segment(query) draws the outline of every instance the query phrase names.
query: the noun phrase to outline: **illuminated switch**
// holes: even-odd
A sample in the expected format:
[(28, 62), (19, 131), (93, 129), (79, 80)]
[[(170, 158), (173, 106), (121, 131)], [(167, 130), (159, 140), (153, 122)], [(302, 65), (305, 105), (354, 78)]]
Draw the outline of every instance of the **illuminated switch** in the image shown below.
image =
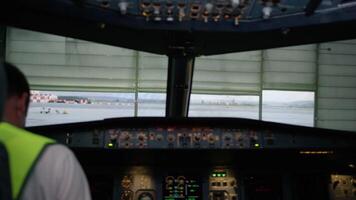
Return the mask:
[(182, 1), (178, 3), (178, 20), (181, 22), (185, 16), (185, 8), (184, 10), (185, 6), (185, 2), (183, 1)]
[(161, 6), (160, 2), (157, 1), (153, 3), (153, 7), (154, 9), (153, 13), (155, 17), (154, 16), (154, 21), (161, 21), (162, 19), (160, 15), (161, 13), (160, 14), (161, 10)]
[(208, 22), (209, 14), (207, 11), (204, 11), (203, 14), (203, 18), (205, 23), (207, 23)]
[(212, 14), (214, 22), (218, 22), (220, 20), (220, 16), (219, 12), (216, 11), (215, 10)]
[(255, 147), (256, 143), (257, 145), (257, 140), (254, 138), (250, 138), (250, 147)]
[(232, 16), (234, 17), (234, 22), (235, 26), (238, 26), (240, 24), (241, 12), (239, 8), (235, 8), (232, 12)]
[(108, 144), (107, 145), (108, 148), (113, 148), (117, 146), (117, 140), (115, 139), (110, 139)]
[(234, 7), (234, 8), (239, 6), (240, 2), (240, 0), (232, 0), (232, 7)]
[(174, 21), (174, 19), (169, 13), (166, 19), (166, 21), (170, 22)]
[(263, 19), (269, 19), (271, 16), (272, 11), (272, 7), (268, 6), (264, 6), (266, 7), (263, 7), (262, 11), (263, 15)]
[(123, 16), (124, 15), (127, 13), (127, 10), (129, 3), (125, 1), (122, 1), (118, 3), (118, 8), (119, 6), (120, 12)]

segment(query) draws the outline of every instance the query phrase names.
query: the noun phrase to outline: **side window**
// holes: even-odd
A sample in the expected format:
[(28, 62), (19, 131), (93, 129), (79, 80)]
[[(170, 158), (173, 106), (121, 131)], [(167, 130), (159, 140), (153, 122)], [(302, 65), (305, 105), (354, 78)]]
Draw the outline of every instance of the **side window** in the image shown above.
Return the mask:
[(285, 91), (265, 90), (263, 93), (262, 120), (269, 121), (298, 125), (309, 126), (314, 126), (314, 92)]

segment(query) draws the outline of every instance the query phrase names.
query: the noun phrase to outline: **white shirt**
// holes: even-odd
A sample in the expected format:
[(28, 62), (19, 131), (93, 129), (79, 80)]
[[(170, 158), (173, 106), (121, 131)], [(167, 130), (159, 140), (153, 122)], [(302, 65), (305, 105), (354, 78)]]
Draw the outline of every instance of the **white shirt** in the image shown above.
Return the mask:
[(65, 145), (55, 144), (47, 147), (42, 154), (36, 164), (23, 190), (21, 200), (91, 200), (91, 198), (87, 180), (85, 175), (78, 161), (72, 152)]

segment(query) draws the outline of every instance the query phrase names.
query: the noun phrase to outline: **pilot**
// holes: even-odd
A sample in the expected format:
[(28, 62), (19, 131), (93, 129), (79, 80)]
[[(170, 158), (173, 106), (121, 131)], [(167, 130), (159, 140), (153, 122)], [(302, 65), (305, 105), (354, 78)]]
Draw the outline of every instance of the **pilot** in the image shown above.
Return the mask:
[[(11, 200), (11, 193), (9, 171), (8, 161), (8, 157), (6, 149), (2, 142), (0, 141), (0, 192), (0, 199), (3, 200)], [(4, 72), (2, 63), (0, 60), (0, 121), (1, 123), (3, 108), (3, 102), (5, 98), (5, 92), (6, 84)]]
[(14, 66), (6, 62), (4, 66), (7, 77), (7, 97), (5, 101), (5, 105), (3, 118), (4, 122), (0, 124), (0, 143), (3, 143), (8, 154), (9, 160), (12, 199), (29, 200), (91, 200), (87, 179), (79, 163), (72, 152), (66, 147), (48, 138), (31, 133), (22, 129), (24, 126), (28, 108), (30, 95), (28, 82), (23, 74)]

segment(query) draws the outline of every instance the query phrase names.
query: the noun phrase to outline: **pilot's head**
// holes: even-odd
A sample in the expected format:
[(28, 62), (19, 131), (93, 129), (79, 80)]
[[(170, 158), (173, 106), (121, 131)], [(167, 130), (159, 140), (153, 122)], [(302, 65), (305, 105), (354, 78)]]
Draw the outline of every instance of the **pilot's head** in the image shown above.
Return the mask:
[(5, 62), (4, 67), (7, 77), (7, 96), (5, 101), (5, 105), (3, 119), (6, 122), (18, 127), (25, 127), (25, 119), (26, 119), (29, 102), (30, 93), (29, 89), (29, 85), (23, 73), (13, 65)]

